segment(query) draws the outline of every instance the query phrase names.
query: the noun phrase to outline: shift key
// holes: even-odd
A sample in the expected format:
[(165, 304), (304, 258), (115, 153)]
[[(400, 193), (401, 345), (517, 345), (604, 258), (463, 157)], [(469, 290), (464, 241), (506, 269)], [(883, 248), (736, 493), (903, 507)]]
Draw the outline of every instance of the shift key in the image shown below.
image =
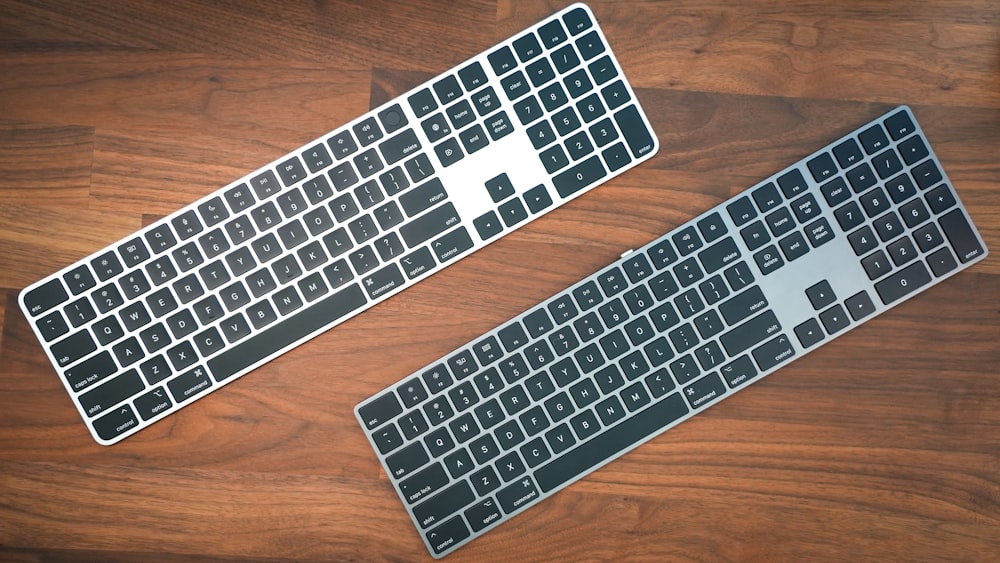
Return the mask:
[(400, 233), (408, 247), (412, 248), (443, 232), (454, 225), (458, 224), (461, 220), (453, 204), (449, 202), (438, 207), (410, 222), (400, 227)]

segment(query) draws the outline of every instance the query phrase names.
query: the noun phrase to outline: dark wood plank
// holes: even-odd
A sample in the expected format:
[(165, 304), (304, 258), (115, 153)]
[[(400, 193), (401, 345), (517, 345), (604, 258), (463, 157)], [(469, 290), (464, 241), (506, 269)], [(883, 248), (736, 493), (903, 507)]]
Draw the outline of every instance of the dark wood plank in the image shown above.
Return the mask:
[[(726, 2), (715, 0), (591, 3), (658, 133), (662, 148), (655, 159), (516, 232), (119, 445), (103, 449), (91, 440), (15, 302), (20, 288), (286, 153), (561, 8), (567, 2), (508, 0), (450, 3), (415, 0), (298, 3), (185, 1), (163, 3), (12, 0), (0, 3), (0, 484), (0, 559), (16, 561), (201, 561), (430, 560), (351, 413), (357, 402), (570, 284), (902, 102), (912, 106), (990, 248), (1000, 249), (1000, 10), (995, 2)], [(590, 476), (448, 557), (448, 561), (620, 559), (675, 560), (991, 560), (1000, 550), (1000, 259), (996, 253), (979, 265), (868, 323)]]

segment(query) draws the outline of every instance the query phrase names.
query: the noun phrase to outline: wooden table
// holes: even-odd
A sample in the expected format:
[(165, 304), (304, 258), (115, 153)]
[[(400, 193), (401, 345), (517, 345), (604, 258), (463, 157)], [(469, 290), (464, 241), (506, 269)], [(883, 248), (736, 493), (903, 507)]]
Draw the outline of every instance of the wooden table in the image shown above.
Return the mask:
[(0, 559), (23, 561), (421, 560), (429, 557), (351, 413), (355, 403), (592, 272), (898, 104), (911, 105), (994, 254), (974, 268), (877, 318), (583, 480), (450, 556), (449, 561), (642, 558), (653, 560), (996, 560), (1000, 555), (1000, 6), (995, 2), (732, 2), (704, 0), (591, 4), (661, 139), (659, 155), (646, 163), (116, 446), (94, 444), (15, 303), (19, 289), (287, 152), (474, 55), (563, 6), (561, 2), (153, 2), (0, 0), (0, 364)]

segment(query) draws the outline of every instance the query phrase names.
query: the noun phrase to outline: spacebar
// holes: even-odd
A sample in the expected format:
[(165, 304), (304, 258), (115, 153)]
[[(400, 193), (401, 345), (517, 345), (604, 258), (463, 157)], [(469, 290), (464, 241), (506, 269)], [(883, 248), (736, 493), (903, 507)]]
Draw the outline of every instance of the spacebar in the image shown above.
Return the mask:
[(537, 469), (534, 474), (540, 488), (546, 493), (565, 483), (574, 481), (577, 477), (626, 449), (640, 442), (686, 414), (689, 410), (679, 393), (674, 393), (663, 400), (627, 419), (591, 440), (564, 454), (548, 464)]
[(216, 380), (220, 382), (293, 343), (366, 304), (367, 301), (359, 285), (355, 283), (348, 287), (271, 326), (262, 332), (233, 346), (207, 362), (208, 368)]

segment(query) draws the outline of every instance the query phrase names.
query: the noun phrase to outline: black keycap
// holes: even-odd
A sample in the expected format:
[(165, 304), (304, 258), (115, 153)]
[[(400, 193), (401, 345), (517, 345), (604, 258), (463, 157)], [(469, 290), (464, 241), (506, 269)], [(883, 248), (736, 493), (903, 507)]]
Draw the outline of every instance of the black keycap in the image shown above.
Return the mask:
[(778, 177), (777, 182), (785, 197), (790, 199), (795, 196), (805, 191), (808, 187), (806, 182), (800, 171), (796, 168)]
[(838, 176), (820, 187), (825, 199), (830, 207), (836, 207), (848, 199), (851, 195), (849, 188), (843, 178)]
[[(190, 210), (172, 219), (171, 223), (182, 240), (186, 239), (202, 231), (203, 227), (194, 210)], [(150, 235), (147, 232), (147, 237)]]
[(748, 355), (743, 355), (721, 368), (719, 374), (726, 382), (729, 388), (735, 388), (747, 382), (756, 376), (758, 373)]
[(755, 189), (751, 194), (759, 209), (763, 212), (767, 212), (776, 207), (783, 201), (774, 183), (770, 182), (760, 187)]
[(758, 365), (762, 371), (766, 371), (779, 364), (794, 357), (795, 351), (787, 337), (783, 334), (752, 350), (752, 354)]
[(515, 194), (515, 190), (509, 178), (505, 172), (499, 175), (486, 181), (485, 186), (493, 201), (497, 203)]
[(707, 273), (712, 273), (730, 264), (739, 259), (741, 255), (737, 246), (731, 237), (727, 237), (721, 241), (700, 252), (698, 256)]
[(906, 164), (911, 165), (921, 160), (929, 155), (929, 151), (923, 140), (919, 136), (915, 136), (900, 143), (898, 149), (902, 157)]
[(880, 125), (876, 124), (858, 134), (862, 146), (868, 154), (872, 154), (886, 147), (889, 141)]
[(904, 297), (930, 282), (932, 278), (922, 262), (916, 262), (874, 285), (884, 304), (888, 305), (895, 301)]
[(94, 351), (97, 347), (87, 330), (82, 330), (52, 345), (49, 349), (59, 365), (63, 367), (73, 363)]
[(514, 101), (529, 92), (531, 88), (528, 81), (523, 72), (518, 71), (513, 74), (501, 79), (501, 85), (509, 101)]
[[(155, 384), (171, 375), (171, 371), (165, 359), (162, 355), (158, 355), (140, 364), (140, 369), (149, 384)], [(140, 414), (144, 419), (149, 418), (143, 414), (143, 409), (140, 407)]]
[(504, 482), (509, 482), (524, 473), (526, 469), (517, 452), (511, 452), (498, 459), (495, 465), (499, 475)]
[(766, 275), (775, 271), (786, 264), (778, 253), (778, 249), (773, 244), (753, 255), (755, 261), (762, 274)]
[(577, 98), (593, 89), (593, 85), (584, 69), (580, 69), (563, 78), (563, 82), (570, 97)]
[(890, 262), (883, 251), (880, 250), (862, 259), (861, 263), (870, 280), (874, 280), (889, 272), (891, 268)]
[(212, 226), (228, 218), (229, 214), (228, 210), (224, 206), (220, 197), (215, 197), (197, 206), (198, 210), (206, 226)]
[(476, 499), (475, 495), (467, 482), (463, 480), (451, 486), (413, 507), (413, 513), (415, 518), (424, 529), (443, 520), (453, 513), (463, 508)]
[(542, 492), (548, 492), (562, 484), (572, 480), (605, 460), (613, 457), (626, 448), (643, 441), (654, 433), (687, 413), (688, 408), (678, 394), (674, 394), (612, 427), (589, 442), (584, 443), (536, 469), (534, 475)]
[(953, 247), (960, 261), (966, 263), (982, 255), (984, 251), (969, 222), (961, 210), (957, 209), (946, 214), (939, 219), (939, 224)]
[(898, 140), (913, 132), (915, 128), (914, 124), (905, 110), (901, 110), (885, 120), (884, 124), (890, 135), (894, 140)]
[(527, 62), (540, 54), (542, 49), (535, 35), (531, 32), (514, 40), (512, 44), (515, 52), (516, 52), (521, 62)]
[(719, 311), (726, 322), (730, 325), (735, 325), (755, 313), (762, 311), (768, 306), (768, 302), (759, 286), (754, 286), (724, 302), (719, 305)]
[(443, 166), (447, 167), (462, 159), (465, 156), (457, 138), (450, 138), (439, 144), (434, 147), (436, 153)]
[(553, 177), (553, 184), (561, 197), (565, 198), (604, 177), (607, 173), (599, 157), (593, 156)]
[(847, 171), (847, 178), (851, 185), (855, 193), (860, 193), (872, 186), (877, 182), (877, 178), (875, 174), (867, 163), (863, 163)]
[(104, 440), (110, 440), (122, 434), (139, 425), (139, 421), (130, 405), (126, 404), (103, 416), (97, 419), (93, 423), (94, 429), (100, 438)]
[(563, 17), (566, 26), (572, 35), (577, 35), (583, 31), (590, 28), (593, 24), (593, 23), (588, 14), (583, 8), (578, 7), (566, 13)]
[(409, 123), (399, 104), (394, 104), (381, 110), (377, 114), (386, 134), (391, 134)]
[(398, 423), (403, 434), (407, 439), (412, 440), (417, 436), (425, 432), (429, 429), (429, 425), (420, 410), (414, 410), (400, 417)]
[(496, 75), (501, 76), (517, 66), (517, 61), (513, 53), (509, 47), (504, 46), (488, 55), (488, 59)]
[(548, 173), (554, 173), (568, 165), (569, 161), (565, 151), (561, 145), (555, 145), (541, 152), (539, 156)]
[(36, 322), (36, 326), (41, 333), (45, 341), (49, 342), (61, 336), (70, 330), (62, 314), (58, 311), (54, 311)]
[[(527, 125), (542, 117), (543, 113), (539, 104), (538, 99), (534, 96), (530, 96), (517, 101), (514, 105), (515, 112), (519, 120), (522, 125)], [(559, 83), (554, 83), (554, 86), (558, 87)]]
[(692, 408), (699, 408), (717, 400), (723, 396), (726, 392), (726, 388), (724, 383), (717, 373), (711, 373), (682, 389), (682, 393), (690, 404)]
[(400, 264), (409, 279), (413, 279), (427, 272), (436, 266), (434, 259), (427, 247), (422, 247), (416, 251), (402, 258)]
[(796, 231), (779, 241), (779, 246), (788, 262), (794, 261), (807, 253), (810, 249), (805, 239), (801, 233)]
[(95, 384), (103, 380), (117, 371), (117, 366), (109, 352), (104, 351), (80, 363), (65, 370), (64, 375), (67, 381), (74, 391), (79, 391)]
[(408, 101), (415, 115), (419, 118), (426, 115), (438, 107), (433, 95), (429, 89), (425, 88), (408, 97)]
[(226, 350), (208, 362), (208, 367), (217, 381), (221, 381), (245, 369), (249, 366), (362, 306), (367, 302), (359, 285), (354, 284), (317, 302), (310, 307), (284, 319), (261, 332)]
[(480, 125), (476, 124), (458, 134), (458, 138), (462, 140), (462, 146), (465, 147), (465, 152), (471, 154), (479, 150), (484, 148), (489, 144), (489, 140)]
[(29, 291), (24, 294), (23, 301), (29, 313), (36, 316), (70, 299), (63, 285), (59, 279), (54, 279)]
[(136, 409), (143, 420), (149, 420), (157, 415), (167, 411), (173, 404), (162, 387), (158, 387), (136, 398), (134, 401)]
[(636, 105), (630, 105), (624, 109), (615, 113), (615, 119), (634, 157), (639, 158), (653, 150), (654, 141), (649, 131), (642, 120)]
[(807, 162), (807, 166), (816, 182), (822, 182), (832, 177), (838, 170), (834, 161), (828, 152), (824, 152)]
[(460, 516), (456, 516), (424, 534), (430, 543), (435, 554), (440, 554), (469, 537), (470, 534), (466, 525)]
[[(568, 102), (568, 98), (562, 85), (559, 81), (542, 88), (539, 92), (539, 97), (544, 108), (551, 112), (556, 110)], [(526, 99), (529, 100), (534, 100), (534, 96)], [(520, 105), (523, 101), (518, 103)]]
[(957, 267), (957, 262), (948, 248), (942, 248), (927, 256), (927, 262), (935, 276), (939, 277), (953, 270)]
[(866, 291), (861, 291), (845, 300), (845, 306), (852, 319), (857, 321), (875, 312), (874, 304)]
[(860, 148), (856, 142), (852, 139), (848, 139), (833, 148), (834, 155), (842, 168), (847, 168), (856, 164), (862, 160), (863, 156)]
[[(465, 511), (464, 513), (474, 532), (479, 532), (499, 520), (502, 516), (499, 506), (491, 497), (481, 501)], [(455, 520), (461, 521), (457, 516)]]
[(833, 334), (845, 328), (850, 324), (846, 313), (841, 305), (837, 304), (820, 313), (820, 320), (828, 334)]
[(553, 62), (557, 70), (561, 73), (565, 73), (580, 64), (580, 61), (575, 51), (572, 46), (567, 45), (552, 53), (551, 56)]
[[(441, 464), (436, 463), (404, 480), (400, 483), (400, 490), (407, 502), (411, 504), (426, 498), (447, 484), (449, 480)], [(397, 453), (402, 454), (407, 451), (405, 449)]]
[(481, 65), (477, 61), (459, 70), (458, 75), (467, 91), (472, 91), (487, 83), (488, 79)]
[(176, 244), (176, 240), (168, 224), (164, 223), (154, 227), (145, 233), (145, 237), (150, 247), (154, 253), (158, 254), (168, 249)]
[(765, 220), (774, 237), (779, 237), (790, 231), (795, 227), (796, 223), (787, 207), (782, 207), (766, 215)]
[(256, 194), (258, 199), (262, 200), (281, 191), (281, 186), (273, 172), (268, 170), (251, 179), (249, 183)]
[(722, 345), (730, 356), (735, 356), (759, 343), (781, 329), (781, 325), (772, 311), (768, 310), (764, 313), (723, 334), (719, 339)]
[(577, 39), (576, 44), (579, 51), (584, 60), (589, 60), (604, 52), (606, 49), (603, 42), (595, 30)]
[(943, 179), (942, 174), (933, 160), (928, 160), (912, 168), (911, 173), (918, 186), (923, 190), (935, 185)]
[(538, 32), (542, 44), (547, 48), (551, 48), (567, 39), (567, 35), (558, 19), (549, 22), (539, 27)]
[(876, 172), (880, 178), (886, 178), (902, 170), (902, 164), (899, 159), (894, 150), (888, 149), (873, 157), (871, 162)]
[(80, 404), (89, 417), (93, 417), (103, 412), (143, 390), (145, 386), (136, 370), (132, 369), (124, 373), (79, 396)]
[(807, 348), (819, 342), (826, 337), (816, 318), (812, 318), (795, 327), (794, 331), (802, 347)]
[(389, 452), (397, 448), (403, 443), (403, 439), (398, 430), (394, 424), (390, 424), (382, 428), (372, 434), (372, 437), (379, 451), (384, 454)]
[(619, 108), (627, 103), (632, 99), (625, 87), (625, 83), (620, 80), (616, 80), (601, 89), (601, 96), (608, 105), (608, 109), (614, 110)]
[(509, 514), (529, 504), (540, 497), (538, 491), (530, 477), (525, 477), (497, 492), (497, 499), (504, 512)]
[(837, 298), (832, 288), (827, 280), (823, 280), (804, 290), (815, 311), (819, 310), (835, 302)]
[(211, 387), (212, 383), (211, 379), (206, 371), (200, 367), (196, 367), (168, 381), (167, 386), (176, 403), (181, 403), (207, 390)]
[(619, 75), (618, 71), (608, 55), (595, 60), (587, 66), (597, 85), (602, 85), (606, 83)]
[(507, 227), (511, 227), (527, 218), (528, 214), (520, 200), (516, 198), (508, 201), (501, 204), (498, 210), (501, 218)]
[(503, 225), (501, 225), (496, 213), (489, 211), (473, 220), (472, 223), (476, 228), (476, 230), (479, 234), (479, 238), (486, 240), (496, 235), (503, 230)]
[(453, 381), (446, 367), (442, 364), (439, 364), (423, 372), (421, 376), (430, 392), (432, 394), (439, 392), (452, 385)]
[(955, 205), (956, 200), (951, 190), (947, 184), (943, 184), (929, 191), (925, 197), (930, 208), (935, 214), (939, 214)]
[(449, 202), (435, 209), (400, 228), (400, 233), (403, 239), (409, 247), (414, 247), (426, 241), (460, 221), (453, 204)]
[(474, 245), (465, 227), (461, 227), (433, 241), (431, 246), (438, 260), (442, 262), (452, 259), (469, 249)]
[(249, 188), (246, 184), (241, 184), (225, 192), (225, 198), (234, 213), (238, 213), (251, 207), (256, 202)]
[(374, 117), (369, 117), (354, 125), (352, 129), (362, 146), (367, 146), (379, 139), (382, 138), (383, 134)]
[(297, 157), (294, 156), (277, 165), (278, 174), (286, 187), (289, 187), (296, 183), (305, 179), (306, 173), (305, 168)]
[(448, 198), (448, 194), (438, 177), (433, 179), (421, 185), (406, 192), (399, 197), (399, 202), (406, 214), (411, 217), (416, 215)]
[[(529, 64), (526, 68), (527, 75), (532, 84), (537, 87), (542, 85), (555, 78), (555, 72), (549, 62), (546, 58), (541, 58)], [(481, 111), (480, 115), (484, 115)]]
[(96, 313), (91, 305), (90, 301), (85, 296), (64, 307), (64, 311), (68, 319), (75, 329), (96, 317)]
[(323, 144), (318, 144), (302, 152), (302, 157), (311, 173), (315, 173), (330, 165), (332, 160), (328, 152)]

